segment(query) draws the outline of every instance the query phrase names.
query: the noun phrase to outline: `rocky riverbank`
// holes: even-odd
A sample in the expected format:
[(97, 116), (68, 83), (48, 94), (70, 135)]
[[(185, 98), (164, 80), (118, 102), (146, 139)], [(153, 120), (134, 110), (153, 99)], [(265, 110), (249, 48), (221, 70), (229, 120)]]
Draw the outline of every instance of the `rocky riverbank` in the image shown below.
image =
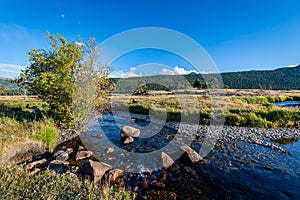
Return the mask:
[(289, 128), (281, 128), (275, 129), (271, 128), (267, 129), (263, 128), (236, 127), (232, 126), (223, 126), (220, 133), (211, 132), (211, 135), (208, 135), (208, 130), (209, 126), (201, 125), (199, 126), (187, 124), (180, 124), (176, 122), (167, 122), (166, 126), (173, 129), (176, 129), (184, 133), (184, 135), (197, 136), (198, 140), (203, 142), (206, 137), (216, 137), (218, 138), (217, 142), (217, 146), (234, 141), (236, 142), (240, 141), (249, 143), (270, 148), (276, 150), (287, 153), (280, 145), (281, 144), (289, 143), (300, 139), (300, 130), (292, 128), (288, 129)]

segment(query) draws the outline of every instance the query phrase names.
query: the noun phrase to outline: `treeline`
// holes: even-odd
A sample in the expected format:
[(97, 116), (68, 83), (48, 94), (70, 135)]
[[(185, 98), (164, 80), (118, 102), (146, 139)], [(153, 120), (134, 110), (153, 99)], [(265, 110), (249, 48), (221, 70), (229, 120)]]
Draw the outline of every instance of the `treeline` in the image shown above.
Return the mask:
[(12, 83), (12, 79), (6, 78), (0, 78), (0, 95), (24, 95), (25, 91), (21, 88), (20, 88), (14, 83)]
[[(263, 89), (286, 90), (292, 90), (290, 89), (299, 90), (300, 88), (300, 65), (295, 67), (281, 68), (274, 70), (258, 70), (238, 72), (230, 72), (218, 74), (190, 74), (182, 76), (174, 75), (164, 75), (140, 77), (124, 78), (110, 78), (110, 81), (116, 85), (116, 92), (125, 93), (132, 93), (141, 94), (146, 92), (149, 90), (169, 90), (188, 89), (195, 88), (204, 89), (208, 87), (214, 87), (238, 89)], [(11, 83), (9, 79), (0, 79), (0, 91), (2, 91), (2, 95), (15, 95), (24, 94), (23, 90), (18, 88), (15, 84)]]
[[(149, 90), (162, 90), (185, 89), (193, 88), (191, 87), (202, 89), (216, 87), (238, 89), (264, 89), (285, 90), (289, 90), (293, 89), (298, 90), (300, 89), (300, 65), (294, 67), (285, 68), (281, 68), (274, 70), (258, 70), (239, 72), (233, 72), (221, 73), (219, 77), (218, 74), (191, 74), (182, 76), (174, 75), (165, 75), (142, 77), (136, 77), (123, 79), (115, 78), (110, 79), (112, 82), (118, 85), (122, 85), (122, 87), (119, 87), (119, 91), (128, 92), (134, 89), (141, 90), (140, 86), (144, 84), (142, 90), (146, 91)], [(122, 84), (119, 83), (119, 80), (122, 80)]]
[(274, 70), (253, 71), (237, 72), (223, 73), (221, 74), (225, 85), (229, 86), (230, 88), (239, 89), (267, 89), (284, 90), (288, 90), (292, 89), (299, 90), (300, 88), (300, 65), (295, 67), (281, 68)]

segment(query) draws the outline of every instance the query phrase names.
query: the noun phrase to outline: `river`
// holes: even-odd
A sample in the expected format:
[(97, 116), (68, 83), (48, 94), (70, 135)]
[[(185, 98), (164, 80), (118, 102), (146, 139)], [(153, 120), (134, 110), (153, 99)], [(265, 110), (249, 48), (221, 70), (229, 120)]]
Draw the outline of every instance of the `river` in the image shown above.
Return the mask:
[[(299, 140), (300, 134), (298, 129), (265, 129), (224, 126), (222, 133), (213, 150), (205, 157), (206, 163), (194, 164), (187, 164), (181, 156), (176, 161), (180, 168), (177, 172), (161, 169), (159, 157), (148, 157), (147, 153), (161, 149), (177, 137), (178, 130), (174, 124), (165, 125), (156, 135), (152, 133), (153, 128), (146, 129), (151, 122), (137, 119), (132, 120), (108, 114), (104, 116), (90, 127), (90, 131), (80, 136), (84, 144), (93, 152), (98, 160), (110, 164), (114, 167), (129, 171), (124, 175), (126, 188), (137, 191), (139, 199), (209, 199), (300, 199), (300, 144)], [(131, 144), (125, 146), (120, 138), (120, 126), (134, 124), (142, 128), (141, 135), (145, 135)], [(193, 126), (186, 126), (187, 132), (196, 136), (190, 145), (194, 150), (199, 151), (203, 142), (207, 126), (199, 126), (193, 131)], [(273, 141), (279, 138), (293, 138), (289, 144), (279, 144)], [(115, 151), (111, 153), (106, 153), (107, 147), (114, 147)], [(101, 138), (92, 136), (99, 133), (104, 134)], [(167, 150), (176, 151), (175, 147)], [(130, 169), (134, 172), (140, 173), (130, 173)], [(172, 151), (167, 153), (172, 155)], [(160, 129), (158, 124), (156, 128)]]

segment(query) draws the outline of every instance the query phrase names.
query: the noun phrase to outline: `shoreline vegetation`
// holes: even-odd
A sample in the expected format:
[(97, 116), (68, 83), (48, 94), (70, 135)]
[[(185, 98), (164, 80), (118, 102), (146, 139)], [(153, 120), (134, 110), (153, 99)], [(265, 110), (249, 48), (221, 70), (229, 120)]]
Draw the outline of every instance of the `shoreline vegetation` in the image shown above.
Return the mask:
[[(272, 91), (268, 93), (266, 91), (252, 90), (235, 90), (231, 89), (225, 97), (220, 97), (219, 102), (217, 96), (215, 102), (220, 103), (220, 110), (215, 109), (214, 112), (218, 113), (219, 117), (225, 119), (224, 125), (235, 126), (255, 127), (264, 128), (276, 128), (280, 127), (293, 128), (300, 128), (300, 110), (287, 107), (278, 107), (272, 104), (276, 102), (293, 101), (300, 101), (300, 93), (297, 91)], [(112, 97), (114, 105), (113, 109), (130, 112), (140, 114), (144, 114), (148, 115), (150, 109), (154, 116), (160, 119), (166, 119), (166, 121), (181, 121), (181, 117), (183, 114), (191, 117), (199, 117), (199, 124), (208, 126), (211, 119), (212, 111), (211, 100), (206, 90), (198, 90), (193, 94), (187, 94), (192, 92), (191, 91), (184, 94), (175, 95), (167, 92), (165, 93), (151, 93), (151, 95), (137, 96), (133, 96), (115, 95)], [(177, 99), (178, 97), (184, 100), (185, 107), (189, 108), (182, 113), (181, 104)], [(196, 99), (196, 106), (195, 103), (195, 97)]]

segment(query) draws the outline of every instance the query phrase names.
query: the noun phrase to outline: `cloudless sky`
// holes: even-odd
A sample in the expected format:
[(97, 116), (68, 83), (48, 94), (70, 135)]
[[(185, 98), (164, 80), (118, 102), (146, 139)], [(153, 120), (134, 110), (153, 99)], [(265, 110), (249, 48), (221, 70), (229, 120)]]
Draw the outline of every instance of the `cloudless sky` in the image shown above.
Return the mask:
[[(204, 47), (214, 61), (221, 72), (228, 71), (236, 71), (258, 69), (274, 69), (278, 67), (291, 65), (300, 63), (300, 0), (204, 0), (100, 0), (70, 1), (62, 0), (24, 1), (9, 0), (0, 2), (0, 77), (7, 76), (14, 76), (22, 66), (28, 65), (28, 57), (25, 53), (34, 48), (47, 48), (47, 42), (44, 37), (46, 29), (52, 33), (60, 33), (69, 40), (77, 39), (78, 35), (84, 38), (95, 37), (100, 42), (117, 33), (130, 29), (142, 27), (162, 27), (172, 29), (184, 33), (195, 40)], [(123, 62), (125, 68), (130, 64), (130, 59)], [(122, 68), (122, 62), (118, 62), (118, 70)], [(149, 51), (143, 56), (151, 58)], [(181, 67), (186, 68), (183, 63), (177, 64)], [(133, 68), (135, 63), (132, 59)], [(175, 64), (170, 61), (170, 65)]]

